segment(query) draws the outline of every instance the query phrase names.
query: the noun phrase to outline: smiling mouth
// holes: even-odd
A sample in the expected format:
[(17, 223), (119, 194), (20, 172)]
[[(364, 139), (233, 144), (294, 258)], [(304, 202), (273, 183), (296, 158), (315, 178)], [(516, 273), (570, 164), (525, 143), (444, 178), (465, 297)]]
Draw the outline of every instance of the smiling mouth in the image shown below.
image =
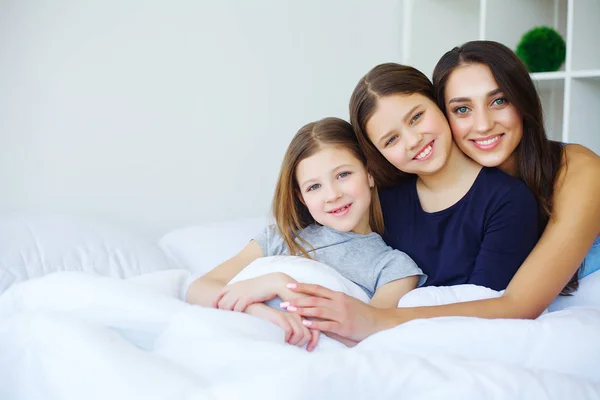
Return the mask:
[(434, 141), (432, 141), (424, 147), (414, 158), (413, 156), (413, 160), (421, 160), (425, 159), (432, 153), (433, 149), (433, 145)]
[(473, 139), (470, 139), (476, 146), (481, 147), (490, 147), (492, 146), (500, 140), (504, 135), (504, 133), (500, 134), (489, 137), (482, 139), (477, 140)]
[(343, 206), (327, 212), (329, 214), (337, 215), (344, 214), (352, 205), (352, 203), (350, 203)]

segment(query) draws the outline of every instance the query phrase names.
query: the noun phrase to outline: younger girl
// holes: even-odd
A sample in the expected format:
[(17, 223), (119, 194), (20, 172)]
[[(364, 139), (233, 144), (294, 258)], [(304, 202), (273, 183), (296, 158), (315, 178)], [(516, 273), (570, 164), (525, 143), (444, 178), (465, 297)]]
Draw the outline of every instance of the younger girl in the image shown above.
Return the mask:
[(308, 343), (307, 350), (311, 350), (317, 345), (318, 333), (305, 327), (298, 315), (271, 308), (261, 303), (279, 296), (284, 302), (300, 296), (287, 289), (286, 285), (295, 281), (285, 274), (274, 273), (243, 281), (227, 286), (228, 282), (253, 261), (260, 257), (279, 255), (301, 255), (327, 264), (358, 285), (369, 295), (371, 306), (379, 308), (394, 308), (403, 295), (424, 282), (425, 276), (409, 256), (387, 246), (379, 235), (383, 232), (383, 220), (374, 181), (366, 168), (366, 162), (350, 124), (338, 118), (328, 118), (303, 126), (295, 136), (285, 154), (273, 201), (273, 211), (277, 225), (268, 227), (238, 254), (194, 282), (189, 288), (186, 300), (190, 303), (247, 313), (271, 321), (286, 330), (286, 342), (301, 346)]

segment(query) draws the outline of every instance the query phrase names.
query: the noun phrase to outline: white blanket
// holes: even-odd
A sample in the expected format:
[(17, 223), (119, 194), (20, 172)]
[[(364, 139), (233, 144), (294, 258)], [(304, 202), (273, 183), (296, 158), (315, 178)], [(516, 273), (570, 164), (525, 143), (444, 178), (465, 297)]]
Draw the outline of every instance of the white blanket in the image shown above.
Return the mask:
[(165, 271), (126, 281), (77, 273), (60, 273), (14, 286), (0, 297), (0, 399), (184, 399), (335, 399), (339, 398), (416, 399), (600, 399), (600, 309), (580, 307), (546, 314), (534, 321), (502, 320), (451, 317), (414, 321), (371, 336), (354, 348), (348, 349), (323, 336), (314, 354), (284, 343), (283, 334), (276, 326), (248, 315), (188, 305), (177, 298), (189, 275), (186, 271)]

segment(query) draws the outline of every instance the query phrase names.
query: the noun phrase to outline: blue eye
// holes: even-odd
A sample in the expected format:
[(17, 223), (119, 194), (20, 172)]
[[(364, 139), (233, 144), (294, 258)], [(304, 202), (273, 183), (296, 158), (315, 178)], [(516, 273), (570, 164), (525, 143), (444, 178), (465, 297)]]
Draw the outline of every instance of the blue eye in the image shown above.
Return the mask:
[(506, 104), (508, 101), (504, 98), (499, 98), (495, 100), (494, 100), (493, 104), (500, 106)]
[(338, 179), (341, 179), (346, 177), (350, 175), (352, 173), (350, 172), (343, 172), (339, 174), (338, 175)]
[(314, 184), (312, 185), (306, 189), (306, 192), (308, 192), (319, 189), (322, 186), (319, 184)]
[(423, 112), (418, 112), (420, 113), (415, 114), (411, 120), (410, 123), (411, 125), (418, 121), (418, 120), (423, 114)]
[(461, 114), (466, 114), (468, 111), (468, 107), (464, 106), (461, 106), (454, 109), (454, 113)]
[(384, 147), (387, 147), (395, 142), (398, 137), (397, 135), (391, 137), (385, 142)]

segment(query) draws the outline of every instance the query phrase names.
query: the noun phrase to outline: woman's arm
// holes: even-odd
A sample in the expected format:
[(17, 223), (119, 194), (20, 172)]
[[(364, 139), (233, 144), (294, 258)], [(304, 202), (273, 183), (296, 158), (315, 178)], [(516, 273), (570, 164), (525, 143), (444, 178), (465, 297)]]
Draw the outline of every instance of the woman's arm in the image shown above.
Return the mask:
[(541, 238), (510, 283), (503, 296), (498, 298), (436, 306), (393, 309), (377, 309), (345, 295), (314, 285), (298, 284), (295, 290), (312, 296), (291, 302), (299, 314), (308, 317), (319, 317), (321, 321), (311, 321), (310, 328), (334, 333), (347, 338), (359, 341), (374, 333), (414, 319), (448, 316), (469, 316), (487, 318), (537, 318), (552, 302), (575, 273), (600, 230), (600, 158), (592, 152), (580, 146), (568, 145), (566, 151), (566, 162), (561, 171), (555, 187), (553, 214)]
[(193, 304), (211, 307), (220, 290), (243, 269), (255, 260), (263, 256), (261, 248), (257, 242), (252, 240), (240, 253), (216, 267), (203, 276), (194, 281), (188, 289), (186, 296), (186, 302)]

